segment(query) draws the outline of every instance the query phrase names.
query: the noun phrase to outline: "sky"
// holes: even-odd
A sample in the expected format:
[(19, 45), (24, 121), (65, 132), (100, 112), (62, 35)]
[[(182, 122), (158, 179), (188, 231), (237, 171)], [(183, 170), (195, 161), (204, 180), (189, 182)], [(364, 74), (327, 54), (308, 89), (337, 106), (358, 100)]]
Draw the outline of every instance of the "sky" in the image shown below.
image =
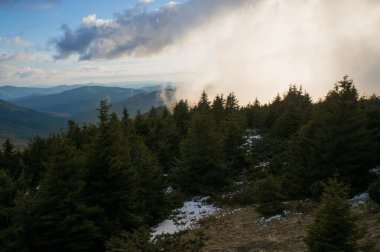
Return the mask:
[(285, 92), (290, 84), (301, 85), (316, 100), (322, 97), (345, 75), (350, 75), (362, 95), (380, 94), (380, 1), (376, 0), (215, 0), (90, 0), (0, 0), (0, 85), (35, 86), (49, 86), (63, 84), (155, 82), (170, 82), (179, 84), (178, 98), (194, 99), (205, 89), (211, 96), (221, 93), (234, 92), (243, 104), (253, 101), (256, 97), (263, 101), (270, 101), (276, 94)]

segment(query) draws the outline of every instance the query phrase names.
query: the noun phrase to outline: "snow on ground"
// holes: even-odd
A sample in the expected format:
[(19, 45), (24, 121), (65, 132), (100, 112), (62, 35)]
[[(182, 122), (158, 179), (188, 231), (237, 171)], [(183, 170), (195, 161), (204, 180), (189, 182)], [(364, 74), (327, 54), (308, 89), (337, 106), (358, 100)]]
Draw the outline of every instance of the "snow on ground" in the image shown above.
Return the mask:
[(250, 129), (246, 130), (244, 137), (243, 135), (244, 142), (242, 146), (242, 148), (250, 149), (255, 144), (261, 140), (262, 140), (262, 136), (258, 134), (256, 130), (255, 130)]
[(264, 218), (266, 217), (260, 217), (257, 221), (256, 219), (255, 223), (260, 222), (270, 222), (274, 220), (278, 220), (276, 221), (283, 219), (281, 218), (288, 216), (290, 212), (286, 210), (285, 210), (280, 214), (278, 214), (270, 217)]
[(203, 198), (196, 198), (191, 201), (184, 202), (182, 208), (177, 209), (173, 211), (170, 217), (166, 220), (162, 222), (156, 227), (153, 229), (152, 236), (154, 239), (157, 235), (166, 234), (171, 234), (188, 229), (195, 227), (199, 220), (210, 215), (214, 214), (220, 210), (220, 209), (206, 202), (208, 197)]
[(369, 172), (375, 174), (380, 175), (380, 167), (376, 167), (374, 168), (369, 170)]
[(369, 194), (367, 193), (360, 193), (362, 194), (355, 195), (350, 201), (352, 206), (356, 207), (359, 206), (366, 205), (368, 203), (369, 199)]

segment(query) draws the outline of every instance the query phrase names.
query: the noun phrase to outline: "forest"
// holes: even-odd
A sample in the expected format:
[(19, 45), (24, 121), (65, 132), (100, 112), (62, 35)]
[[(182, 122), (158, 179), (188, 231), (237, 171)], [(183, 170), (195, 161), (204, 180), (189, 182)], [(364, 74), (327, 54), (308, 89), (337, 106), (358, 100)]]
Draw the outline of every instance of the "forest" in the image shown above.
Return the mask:
[[(374, 201), (380, 202), (380, 180), (373, 171), (380, 166), (380, 96), (361, 97), (352, 80), (346, 76), (336, 83), (323, 99), (313, 102), (310, 95), (300, 87), (293, 85), (282, 95), (277, 95), (270, 103), (262, 104), (252, 94), (253, 102), (242, 107), (234, 93), (209, 98), (205, 91), (194, 105), (185, 100), (178, 101), (173, 108), (159, 107), (131, 118), (126, 107), (121, 116), (110, 112), (111, 104), (105, 100), (98, 106), (98, 123), (81, 125), (71, 120), (67, 124), (67, 129), (44, 138), (34, 137), (23, 150), (17, 150), (10, 139), (2, 143), (0, 155), (0, 251), (182, 251), (169, 243), (174, 239), (165, 237), (150, 246), (149, 229), (167, 217), (170, 211), (187, 199), (196, 196), (210, 196), (210, 200), (221, 201), (222, 195), (236, 191), (237, 185), (244, 185), (243, 192), (233, 199), (242, 204), (257, 204), (257, 210), (264, 215), (270, 216), (284, 209), (281, 201), (304, 199), (321, 200), (324, 185), (333, 179), (347, 186), (347, 196), (369, 191)], [(168, 187), (174, 188), (171, 192), (166, 192)]]

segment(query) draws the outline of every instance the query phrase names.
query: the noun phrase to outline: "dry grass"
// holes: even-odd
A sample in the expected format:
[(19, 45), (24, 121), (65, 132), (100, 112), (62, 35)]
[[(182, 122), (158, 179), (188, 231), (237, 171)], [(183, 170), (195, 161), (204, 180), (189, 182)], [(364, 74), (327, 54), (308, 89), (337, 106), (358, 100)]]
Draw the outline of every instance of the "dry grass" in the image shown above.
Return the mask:
[[(259, 214), (255, 212), (253, 207), (247, 207), (236, 210), (227, 210), (220, 214), (207, 220), (207, 227), (205, 233), (208, 238), (206, 245), (202, 251), (206, 251), (215, 252), (219, 251), (228, 252), (248, 252), (271, 251), (307, 251), (307, 247), (303, 241), (308, 225), (312, 224), (315, 204), (307, 202), (293, 202), (289, 204), (290, 208), (290, 213), (280, 218), (269, 221), (265, 221), (261, 219)], [(362, 243), (372, 242), (374, 245), (374, 251), (380, 251), (380, 216), (379, 209), (370, 204), (353, 208), (358, 213), (360, 225), (367, 227), (367, 234)]]

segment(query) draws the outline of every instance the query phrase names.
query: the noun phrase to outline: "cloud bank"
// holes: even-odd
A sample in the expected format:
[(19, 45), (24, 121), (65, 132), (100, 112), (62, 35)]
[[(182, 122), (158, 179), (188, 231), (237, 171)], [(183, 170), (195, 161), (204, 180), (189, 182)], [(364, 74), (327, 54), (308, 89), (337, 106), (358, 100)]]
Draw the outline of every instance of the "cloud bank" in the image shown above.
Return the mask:
[(163, 7), (148, 13), (142, 5), (147, 4), (152, 1), (141, 1), (134, 8), (126, 10), (122, 13), (115, 13), (113, 19), (107, 20), (97, 19), (95, 14), (85, 17), (79, 27), (74, 31), (67, 26), (62, 26), (63, 33), (63, 37), (52, 39), (58, 52), (54, 59), (64, 59), (73, 54), (79, 54), (80, 60), (103, 59), (111, 59), (126, 56), (144, 56), (157, 53), (182, 38), (191, 30), (207, 23), (222, 12), (236, 8), (249, 0), (221, 0), (217, 1), (213, 0), (191, 0), (183, 4), (178, 3), (173, 1), (169, 2)]
[(62, 27), (63, 35), (53, 40), (58, 52), (55, 59), (65, 59), (72, 55), (79, 55), (79, 60), (113, 59), (123, 57), (145, 57), (165, 52), (169, 49), (176, 48), (175, 52), (183, 56), (177, 58), (179, 66), (189, 59), (198, 59), (194, 77), (186, 80), (179, 88), (178, 97), (192, 100), (198, 97), (201, 91), (205, 89), (212, 95), (234, 91), (243, 104), (252, 101), (257, 97), (263, 101), (268, 101), (275, 96), (277, 92), (284, 92), (289, 84), (301, 85), (316, 98), (323, 97), (333, 84), (347, 74), (354, 79), (358, 89), (368, 95), (374, 92), (380, 93), (380, 2), (375, 0), (286, 0), (190, 0), (183, 4), (172, 2), (157, 10), (148, 13), (142, 6), (144, 0), (134, 8), (115, 14), (113, 18), (108, 20), (100, 19), (93, 15), (85, 17), (77, 29), (73, 30), (66, 26)]

